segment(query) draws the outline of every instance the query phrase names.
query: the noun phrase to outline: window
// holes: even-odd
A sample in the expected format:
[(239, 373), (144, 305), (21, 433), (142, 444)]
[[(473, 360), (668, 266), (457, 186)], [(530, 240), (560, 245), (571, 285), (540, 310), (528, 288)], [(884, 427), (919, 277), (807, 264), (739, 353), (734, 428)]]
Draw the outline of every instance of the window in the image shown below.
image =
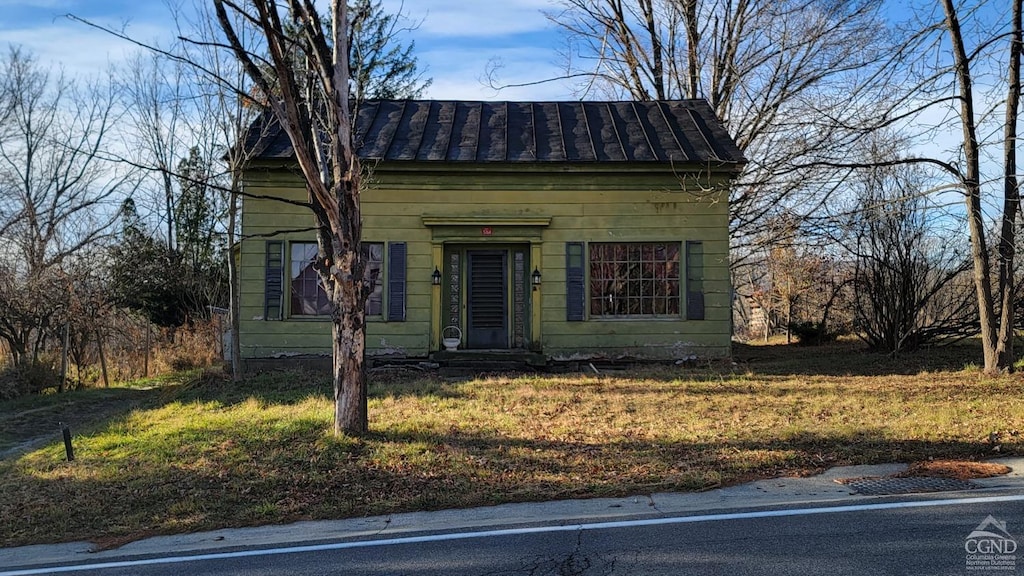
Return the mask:
[[(318, 255), (318, 245), (312, 242), (292, 242), (290, 254), (290, 282), (291, 286), (290, 311), (291, 316), (322, 316), (331, 314), (330, 299), (320, 283), (320, 279), (314, 265)], [(365, 268), (365, 280), (368, 285), (368, 295), (365, 312), (370, 316), (378, 316), (382, 314), (383, 302), (383, 287), (382, 278), (384, 243), (363, 243), (361, 247)]]
[(289, 309), (292, 316), (330, 315), (331, 307), (329, 298), (320, 285), (319, 277), (314, 265), (318, 255), (318, 247), (316, 243), (305, 243), (291, 242), (290, 263), (291, 303)]
[(368, 295), (365, 310), (366, 316), (380, 316), (383, 312), (383, 267), (384, 243), (369, 243), (365, 242), (361, 244), (362, 256), (365, 266), (364, 277), (367, 284)]
[(589, 305), (591, 317), (672, 316), (678, 317), (680, 313), (680, 245), (676, 243), (596, 243), (590, 245), (589, 261), (590, 293)]

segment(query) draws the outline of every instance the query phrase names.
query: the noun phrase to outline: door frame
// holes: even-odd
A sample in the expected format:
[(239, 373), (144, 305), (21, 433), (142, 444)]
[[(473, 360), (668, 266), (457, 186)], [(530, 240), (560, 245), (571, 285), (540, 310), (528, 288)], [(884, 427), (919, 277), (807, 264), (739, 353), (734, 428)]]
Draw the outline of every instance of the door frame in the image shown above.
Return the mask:
[[(532, 244), (525, 242), (497, 242), (491, 243), (471, 242), (444, 242), (438, 252), (442, 281), (439, 292), (439, 314), (435, 317), (439, 322), (438, 331), (456, 322), (463, 334), (461, 349), (474, 350), (512, 350), (529, 348), (533, 333), (535, 301), (531, 295), (530, 272), (533, 268), (534, 252)], [(505, 348), (470, 348), (468, 331), (469, 311), (469, 252), (504, 253), (505, 281)]]

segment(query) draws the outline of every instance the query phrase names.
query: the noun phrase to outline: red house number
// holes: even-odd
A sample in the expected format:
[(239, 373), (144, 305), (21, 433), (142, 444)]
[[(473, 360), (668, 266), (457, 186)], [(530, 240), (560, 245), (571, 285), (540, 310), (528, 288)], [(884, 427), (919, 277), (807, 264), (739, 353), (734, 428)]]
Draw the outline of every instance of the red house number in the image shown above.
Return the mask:
[(491, 236), (493, 233), (493, 229), (490, 227), (483, 227), (481, 230), (482, 235), (485, 236)]

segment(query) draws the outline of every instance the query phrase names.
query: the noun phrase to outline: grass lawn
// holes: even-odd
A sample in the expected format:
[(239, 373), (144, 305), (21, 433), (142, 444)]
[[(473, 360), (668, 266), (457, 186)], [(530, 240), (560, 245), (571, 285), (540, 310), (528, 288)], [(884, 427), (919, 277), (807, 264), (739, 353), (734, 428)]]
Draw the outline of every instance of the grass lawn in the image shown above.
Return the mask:
[[(699, 368), (655, 367), (602, 375), (524, 375), (447, 381), (433, 376), (371, 376), (370, 433), (360, 438), (331, 436), (330, 381), (321, 375), (294, 372), (260, 375), (236, 385), (214, 374), (190, 374), (143, 389), (88, 390), (0, 403), (0, 453), (57, 426), (57, 418), (73, 426), (77, 461), (67, 463), (57, 434), (40, 448), (0, 460), (0, 546), (87, 539), (109, 545), (144, 536), (228, 527), (528, 501), (706, 489), (755, 478), (812, 473), (834, 465), (955, 458), (977, 459), (1024, 452), (1018, 429), (1024, 429), (1023, 379), (1016, 375), (990, 380), (969, 364), (981, 357), (974, 348), (943, 349), (893, 358), (865, 353), (849, 343), (820, 348), (737, 346), (737, 363)], [(1001, 432), (998, 453), (989, 438), (992, 432)]]

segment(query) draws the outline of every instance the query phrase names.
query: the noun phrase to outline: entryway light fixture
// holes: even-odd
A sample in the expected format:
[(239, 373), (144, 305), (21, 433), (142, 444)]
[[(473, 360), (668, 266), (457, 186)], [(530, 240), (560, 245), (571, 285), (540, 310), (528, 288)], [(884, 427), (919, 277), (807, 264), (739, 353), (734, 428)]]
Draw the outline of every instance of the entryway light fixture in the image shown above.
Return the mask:
[(431, 276), (431, 281), (432, 285), (437, 286), (441, 286), (442, 277), (440, 272), (436, 266)]
[(532, 285), (537, 286), (541, 285), (542, 279), (541, 273), (536, 266), (531, 275), (531, 281)]

